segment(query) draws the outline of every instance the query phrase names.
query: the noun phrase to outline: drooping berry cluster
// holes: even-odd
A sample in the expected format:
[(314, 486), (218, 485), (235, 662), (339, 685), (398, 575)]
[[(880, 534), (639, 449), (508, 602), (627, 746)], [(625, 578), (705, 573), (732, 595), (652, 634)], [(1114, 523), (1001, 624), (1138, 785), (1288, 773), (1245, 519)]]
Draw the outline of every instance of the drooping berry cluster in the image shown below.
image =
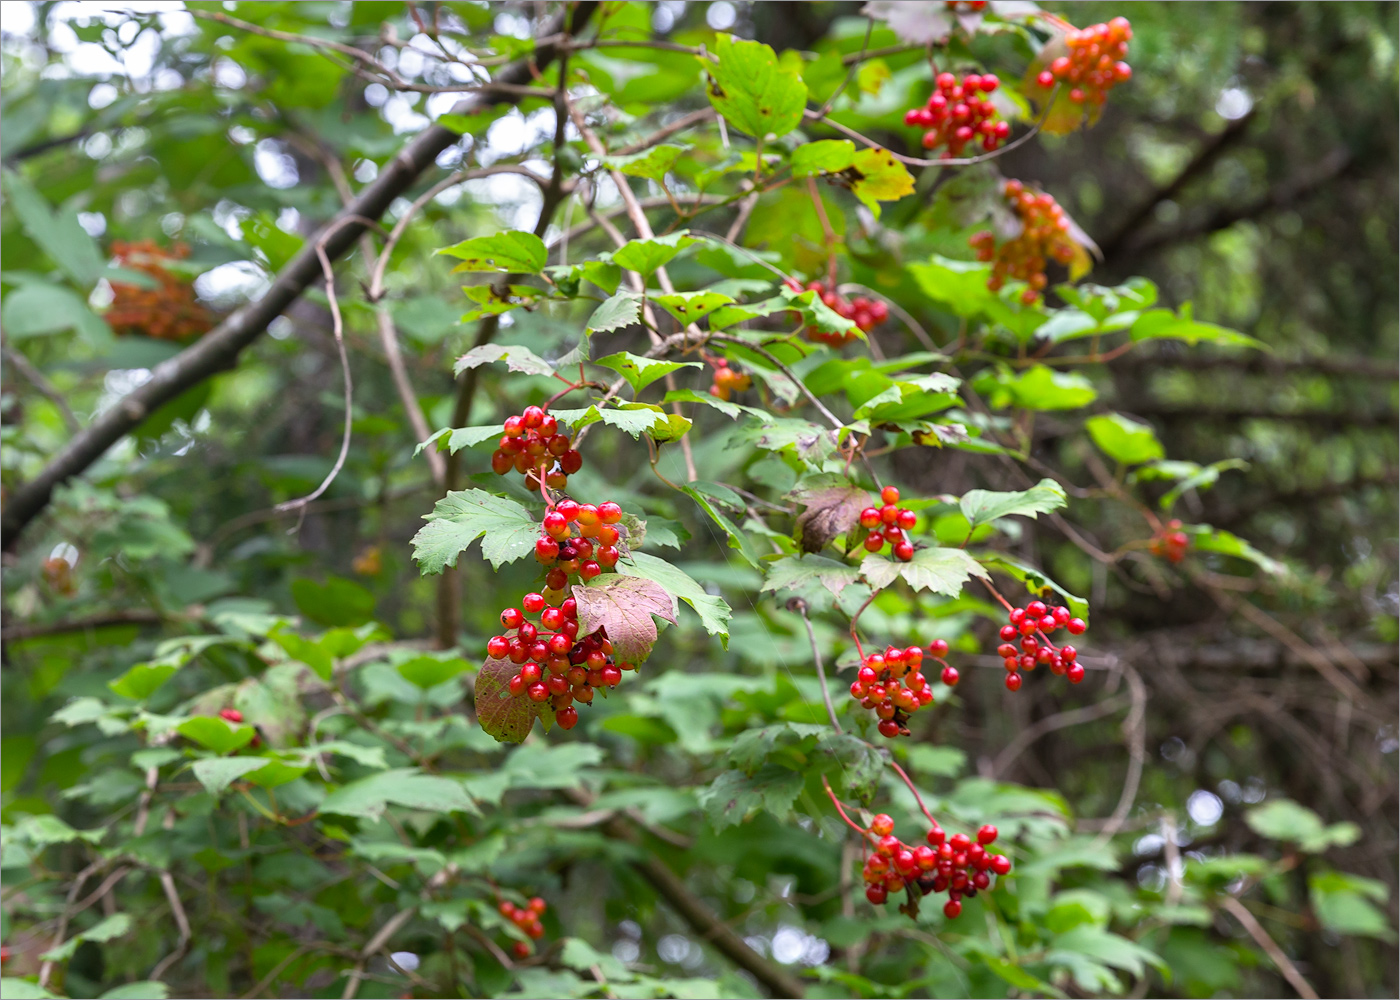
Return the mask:
[(557, 603), (571, 576), (577, 574), (584, 582), (592, 579), (605, 570), (615, 566), (620, 556), (618, 545), (622, 532), (617, 526), (624, 514), (617, 503), (609, 501), (596, 505), (582, 504), (566, 498), (557, 503), (543, 518), (543, 533), (536, 543), (535, 556), (538, 562), (550, 568), (546, 576), (546, 597), (549, 603)]
[[(787, 285), (794, 291), (816, 291), (822, 302), (845, 319), (851, 320), (860, 331), (867, 333), (888, 318), (889, 308), (883, 300), (859, 296), (848, 300), (837, 292), (834, 286), (829, 286), (816, 279), (804, 286), (795, 279), (787, 279)], [(854, 331), (838, 333), (824, 331), (814, 326), (808, 326), (803, 333), (809, 340), (835, 347), (843, 346), (858, 338)]]
[(1071, 87), (1068, 96), (1074, 103), (1103, 105), (1109, 90), (1131, 78), (1132, 70), (1127, 62), (1122, 61), (1127, 54), (1133, 30), (1125, 17), (1116, 17), (1109, 22), (1096, 24), (1082, 30), (1069, 32), (1064, 38), (1070, 54), (1055, 58), (1047, 68), (1038, 74), (1036, 83), (1047, 90), (1058, 82), (1068, 83)]
[(1009, 623), (1000, 629), (1001, 644), (996, 652), (1003, 657), (1007, 673), (1005, 684), (1009, 691), (1018, 691), (1022, 685), (1021, 672), (1030, 672), (1040, 665), (1048, 666), (1052, 673), (1065, 676), (1074, 684), (1080, 683), (1085, 675), (1085, 668), (1077, 662), (1077, 650), (1069, 644), (1056, 648), (1048, 636), (1063, 626), (1071, 635), (1082, 635), (1088, 627), (1082, 619), (1074, 617), (1067, 607), (1059, 606), (1049, 608), (1039, 600), (1030, 602), (1025, 608), (1014, 608), (1009, 613)]
[[(902, 648), (890, 645), (882, 652), (875, 652), (866, 656), (850, 689), (851, 696), (864, 708), (874, 711), (879, 720), (878, 731), (887, 738), (910, 734), (907, 724), (913, 713), (933, 700), (932, 691), (920, 669), (924, 655), (924, 650), (917, 646)], [(943, 642), (942, 649), (946, 654), (947, 646)]]
[[(533, 897), (525, 907), (520, 907), (505, 899), (498, 904), (499, 913), (512, 923), (523, 933), (532, 940), (539, 940), (545, 934), (541, 919), (547, 908), (546, 901), (539, 897)], [(513, 950), (517, 958), (528, 958), (533, 950), (530, 942), (516, 941), (513, 945)]]
[[(622, 671), (635, 669), (630, 663), (616, 661), (604, 628), (580, 638), (575, 598), (566, 598), (558, 607), (549, 605), (542, 593), (525, 594), (520, 608), (505, 608), (499, 617), (505, 632), (488, 640), (487, 653), (495, 659), (509, 659), (521, 668), (508, 682), (508, 691), (512, 697), (526, 697), (539, 704), (549, 700), (557, 722), (565, 731), (573, 728), (579, 719), (573, 701), (591, 704), (595, 690), (613, 688), (621, 681)], [(539, 616), (538, 624), (527, 619), (527, 614)]]
[(189, 252), (187, 245), (177, 244), (167, 251), (150, 241), (133, 242), (115, 241), (112, 245), (113, 256), (120, 267), (142, 273), (154, 279), (156, 287), (148, 288), (117, 281), (111, 282), (113, 300), (104, 318), (118, 336), (137, 334), (154, 338), (179, 341), (202, 335), (212, 327), (212, 319), (207, 310), (197, 301), (191, 284), (167, 269), (164, 262), (186, 258)]
[(727, 359), (721, 356), (707, 359), (714, 368), (713, 383), (709, 390), (711, 395), (723, 400), (729, 400), (732, 393), (746, 391), (751, 387), (752, 377), (748, 374), (731, 368)]
[(868, 531), (863, 543), (865, 549), (872, 553), (880, 552), (887, 542), (892, 545), (892, 553), (897, 560), (907, 562), (913, 559), (914, 547), (906, 533), (915, 526), (917, 518), (913, 510), (899, 507), (900, 492), (895, 486), (885, 486), (881, 492), (882, 507), (870, 506), (861, 511), (859, 520), (860, 526)]
[(904, 124), (926, 129), (921, 140), (923, 148), (931, 151), (943, 146), (942, 159), (962, 156), (965, 145), (979, 139), (983, 150), (989, 152), (996, 150), (1010, 136), (1010, 123), (998, 118), (997, 107), (980, 94), (989, 94), (999, 86), (999, 79), (993, 74), (968, 74), (959, 82), (954, 73), (944, 72), (936, 77), (934, 90), (924, 106), (912, 108), (904, 115)]
[(1190, 537), (1182, 531), (1183, 523), (1178, 519), (1173, 519), (1156, 533), (1149, 546), (1149, 550), (1153, 555), (1167, 559), (1171, 563), (1179, 563), (1184, 559), (1190, 544)]
[(1037, 301), (1048, 282), (1045, 270), (1047, 257), (1067, 266), (1074, 257), (1076, 245), (1070, 234), (1070, 221), (1063, 209), (1050, 194), (1027, 189), (1021, 181), (1012, 179), (1004, 183), (1003, 194), (1023, 226), (1019, 235), (998, 245), (994, 234), (989, 229), (975, 233), (969, 240), (978, 260), (994, 262), (987, 286), (994, 291), (999, 290), (1008, 278), (1023, 280), (1029, 285), (1021, 294), (1022, 302), (1029, 305)]
[(582, 455), (572, 448), (570, 435), (559, 431), (557, 419), (538, 406), (525, 407), (521, 414), (508, 417), (504, 423), (504, 433), (491, 459), (492, 469), (499, 475), (506, 475), (513, 469), (525, 476), (527, 487), (533, 490), (539, 489), (541, 477), (550, 489), (563, 490), (567, 484), (567, 477), (579, 471), (582, 465)]
[(975, 840), (962, 833), (948, 837), (938, 825), (933, 826), (926, 835), (927, 844), (911, 847), (893, 835), (893, 819), (880, 813), (873, 818), (868, 832), (876, 850), (866, 858), (862, 875), (867, 884), (866, 897), (874, 905), (884, 904), (892, 893), (906, 889), (913, 900), (932, 893), (947, 892), (948, 898), (943, 908), (944, 915), (951, 919), (960, 916), (963, 898), (974, 898), (978, 891), (990, 888), (992, 874), (1003, 876), (1010, 873), (1013, 865), (1005, 855), (988, 853), (987, 847), (999, 836), (996, 827), (986, 824), (978, 830)]

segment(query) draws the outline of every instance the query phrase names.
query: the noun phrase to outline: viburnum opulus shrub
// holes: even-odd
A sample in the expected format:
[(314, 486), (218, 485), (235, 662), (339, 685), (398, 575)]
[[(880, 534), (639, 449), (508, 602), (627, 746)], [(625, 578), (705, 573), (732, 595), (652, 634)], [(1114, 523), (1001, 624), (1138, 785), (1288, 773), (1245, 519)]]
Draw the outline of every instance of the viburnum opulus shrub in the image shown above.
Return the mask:
[[(292, 581), (297, 617), (219, 591), (200, 550), (159, 502), (75, 485), (58, 504), (92, 535), (91, 557), (53, 548), (32, 593), (68, 601), (108, 573), (166, 601), (205, 586), (198, 606), (160, 615), (167, 640), (102, 648), (111, 683), (90, 685), (52, 717), (69, 757), (101, 762), (101, 777), (63, 793), (88, 811), (81, 828), (39, 813), (7, 823), (4, 865), (27, 880), (8, 898), (26, 942), (4, 995), (97, 995), (92, 947), (122, 940), (126, 997), (200, 984), (199, 995), (677, 996), (1094, 995), (1152, 990), (1156, 931), (1206, 937), (1245, 892), (1303, 865), (1323, 924), (1344, 902), (1374, 929), (1374, 886), (1322, 867), (1319, 854), (1352, 834), (1285, 800), (1248, 812), (1248, 824), (1278, 857), (1179, 856), (1164, 814), (1138, 809), (1142, 687), (1137, 667), (1095, 651), (1088, 581), (1134, 562), (1156, 587), (1219, 583), (1241, 565), (1281, 579), (1284, 568), (1233, 534), (1173, 516), (1176, 501), (1239, 464), (1171, 462), (1151, 426), (1111, 409), (1100, 393), (1104, 365), (1153, 340), (1252, 350), (1251, 339), (1161, 304), (1152, 282), (1086, 283), (1097, 249), (1045, 183), (1002, 175), (1005, 152), (1091, 124), (1129, 78), (1131, 28), (1122, 16), (1081, 31), (1031, 3), (871, 3), (817, 52), (784, 51), (711, 30), (652, 37), (669, 5), (579, 4), (543, 45), (516, 36), (534, 7), (413, 4), (381, 32), (376, 5), (253, 5), (264, 26), (199, 9), (209, 60), (242, 54), (283, 98), (350, 60), (356, 105), (273, 114), (274, 101), (218, 107), (253, 126), (286, 128), (301, 165), (332, 154), (342, 182), (407, 170), (412, 157), (365, 165), (395, 138), (355, 130), (371, 94), (407, 128), (417, 101), (515, 65), (469, 112), (433, 113), (463, 135), (461, 169), (393, 202), (396, 224), (357, 243), (350, 274), (324, 285), (337, 343), (393, 345), (394, 322), (426, 347), (395, 377), (411, 382), (440, 355), (419, 293), (466, 294), (454, 424), (427, 438), (438, 497), (410, 549), (440, 601), (402, 587), (405, 622), (437, 618), (439, 649), (374, 622), (374, 595), (347, 579)], [(948, 720), (970, 709), (1027, 720), (1026, 706), (1071, 687), (1127, 712), (1128, 780), (1083, 831), (1058, 793), (1012, 785), (947, 742)], [(154, 243), (117, 244), (110, 322), (120, 333), (179, 340), (208, 325)], [(436, 191), (506, 177), (539, 187), (538, 200), (500, 206), (521, 222), (428, 251), (485, 216), (482, 203), (441, 230), (421, 224)], [(396, 445), (323, 504), (341, 509), (421, 496), (425, 458)], [(744, 972), (716, 971), (668, 934), (669, 971), (638, 957), (645, 883), (695, 938)], [(1131, 818), (1140, 850), (1161, 851), (1166, 893), (1121, 881), (1114, 840)], [(272, 210), (208, 228), (221, 239), (241, 220), (264, 263), (283, 258), (294, 227)], [(1038, 420), (1105, 474), (1091, 488), (1072, 481), (1034, 434)], [(387, 529), (351, 563), (365, 580), (392, 571), (399, 547)], [(1039, 517), (1075, 547), (1052, 568), (1024, 537)], [(327, 185), (282, 193), (290, 216), (352, 196)], [(342, 411), (347, 446), (383, 432), (359, 398)], [(948, 454), (1000, 490), (948, 491)], [(491, 141), (524, 120), (528, 147), (505, 155)], [(155, 585), (152, 566), (179, 558), (187, 575)], [(187, 170), (194, 198), (222, 160)], [(402, 86), (426, 52), (437, 61), (421, 83)], [(399, 240), (421, 244), (420, 271), (409, 271)], [(1227, 966), (1240, 961), (1238, 938), (1210, 953)], [(451, 399), (420, 408), (445, 423)], [(234, 77), (206, 66), (192, 81)]]

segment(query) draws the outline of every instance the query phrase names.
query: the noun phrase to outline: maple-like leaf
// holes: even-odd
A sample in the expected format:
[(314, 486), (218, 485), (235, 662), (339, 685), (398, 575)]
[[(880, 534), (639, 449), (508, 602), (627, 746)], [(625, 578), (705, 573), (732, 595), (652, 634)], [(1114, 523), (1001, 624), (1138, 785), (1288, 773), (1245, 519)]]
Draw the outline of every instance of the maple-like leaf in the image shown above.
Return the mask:
[(508, 691), (508, 683), (520, 668), (508, 659), (488, 658), (477, 676), (475, 683), (475, 709), (478, 721), (483, 730), (500, 742), (520, 743), (529, 735), (535, 719), (540, 716), (542, 706), (526, 697), (512, 697)]
[(676, 624), (676, 608), (674, 599), (658, 582), (638, 577), (613, 574), (588, 586), (575, 586), (570, 589), (576, 602), (580, 635), (588, 635), (604, 627), (618, 660), (636, 663), (646, 658), (659, 635), (653, 615)]
[(806, 506), (796, 523), (796, 536), (803, 551), (809, 553), (819, 552), (837, 536), (851, 531), (857, 522), (861, 511), (871, 503), (870, 494), (865, 490), (852, 485), (842, 477), (826, 474), (816, 477), (792, 492), (789, 496)]

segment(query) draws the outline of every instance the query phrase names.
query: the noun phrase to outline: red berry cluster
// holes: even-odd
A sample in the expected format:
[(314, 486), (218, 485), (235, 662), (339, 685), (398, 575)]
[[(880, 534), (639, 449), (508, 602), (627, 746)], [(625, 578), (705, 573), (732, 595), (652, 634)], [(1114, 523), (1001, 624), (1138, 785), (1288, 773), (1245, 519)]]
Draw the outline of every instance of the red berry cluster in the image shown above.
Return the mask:
[(949, 10), (959, 13), (974, 13), (983, 11), (988, 5), (988, 0), (945, 0), (945, 7)]
[[(932, 691), (920, 669), (925, 652), (918, 645), (905, 648), (888, 646), (884, 652), (875, 652), (866, 656), (850, 689), (851, 695), (864, 708), (874, 711), (879, 720), (878, 731), (887, 738), (911, 734), (906, 724), (913, 713), (933, 700)], [(948, 646), (943, 642), (942, 647), (945, 653)]]
[[(794, 291), (816, 291), (823, 303), (844, 318), (852, 321), (860, 331), (867, 332), (888, 319), (889, 311), (888, 306), (883, 300), (868, 298), (861, 296), (848, 300), (839, 294), (833, 285), (829, 287), (821, 281), (813, 280), (805, 286), (795, 279), (789, 278), (786, 283)], [(835, 333), (823, 331), (814, 326), (806, 328), (804, 334), (809, 340), (835, 347), (843, 346), (858, 338), (855, 332)]]
[[(557, 722), (565, 731), (573, 728), (579, 719), (573, 701), (591, 704), (595, 690), (613, 688), (620, 682), (623, 671), (635, 669), (633, 664), (617, 661), (604, 627), (580, 638), (576, 599), (569, 597), (554, 607), (543, 594), (531, 592), (523, 596), (520, 608), (504, 608), (499, 617), (505, 632), (488, 639), (487, 652), (494, 659), (509, 659), (521, 667), (508, 683), (508, 692), (515, 697), (524, 696), (537, 703), (550, 701)], [(527, 615), (538, 616), (538, 624), (527, 619)]]
[(579, 471), (582, 465), (582, 455), (572, 448), (569, 435), (559, 432), (557, 419), (540, 407), (531, 405), (520, 414), (507, 418), (504, 423), (504, 433), (491, 459), (492, 469), (499, 475), (505, 475), (514, 469), (526, 477), (526, 485), (532, 490), (539, 489), (541, 477), (550, 489), (563, 490), (567, 484), (567, 477)]
[[(523, 933), (532, 940), (539, 940), (544, 934), (544, 929), (540, 919), (547, 909), (546, 901), (539, 897), (533, 897), (526, 907), (520, 907), (507, 900), (500, 901), (498, 909), (502, 916), (513, 923)], [(517, 958), (527, 958), (533, 953), (530, 943), (523, 941), (516, 941), (512, 947)]]
[(183, 244), (176, 244), (168, 251), (149, 241), (133, 242), (115, 241), (112, 245), (112, 253), (118, 265), (125, 269), (140, 272), (155, 280), (156, 288), (145, 288), (117, 281), (111, 283), (113, 300), (104, 318), (118, 336), (137, 334), (159, 339), (180, 341), (203, 335), (214, 325), (211, 315), (196, 299), (192, 284), (167, 269), (164, 262), (182, 259), (189, 255), (189, 247)]
[(1058, 82), (1070, 83), (1069, 99), (1074, 102), (1100, 105), (1105, 102), (1109, 90), (1131, 78), (1132, 70), (1128, 63), (1122, 60), (1127, 54), (1132, 31), (1129, 21), (1121, 15), (1106, 23), (1100, 23), (1078, 31), (1071, 31), (1064, 38), (1070, 54), (1054, 59), (1048, 68), (1038, 74), (1036, 83), (1047, 90)]
[(1172, 519), (1165, 527), (1157, 532), (1149, 546), (1150, 552), (1154, 555), (1165, 558), (1172, 563), (1179, 563), (1184, 559), (1190, 544), (1190, 537), (1181, 530), (1183, 523), (1177, 519)]
[(1000, 83), (994, 74), (968, 74), (960, 82), (952, 72), (943, 72), (936, 77), (934, 91), (924, 106), (912, 108), (904, 115), (904, 124), (926, 129), (920, 142), (927, 151), (946, 146), (941, 156), (946, 159), (961, 156), (966, 145), (980, 137), (982, 149), (988, 152), (996, 150), (1010, 136), (1010, 123), (997, 119), (997, 108), (991, 101), (978, 95), (993, 92)]
[(859, 525), (869, 531), (863, 543), (866, 550), (872, 553), (880, 552), (886, 543), (893, 545), (892, 552), (896, 560), (908, 562), (914, 557), (914, 547), (907, 534), (914, 526), (917, 519), (913, 510), (899, 507), (900, 492), (895, 486), (885, 486), (881, 492), (882, 507), (870, 506), (861, 511)]
[(622, 534), (617, 525), (622, 517), (621, 506), (608, 500), (599, 505), (581, 504), (566, 498), (557, 503), (543, 518), (543, 533), (536, 543), (534, 556), (540, 564), (551, 567), (546, 576), (547, 593), (555, 602), (561, 596), (570, 576), (576, 574), (584, 581), (592, 580), (604, 570), (614, 567), (620, 555), (617, 546)]
[(1012, 864), (1006, 856), (987, 852), (987, 848), (999, 836), (996, 827), (986, 824), (978, 830), (975, 841), (963, 833), (948, 837), (937, 824), (926, 833), (927, 844), (910, 847), (893, 835), (893, 819), (880, 813), (871, 822), (869, 834), (876, 851), (867, 857), (862, 874), (867, 885), (866, 897), (874, 905), (884, 904), (891, 893), (906, 889), (912, 894), (917, 888), (919, 896), (946, 891), (949, 897), (942, 910), (947, 918), (956, 918), (962, 912), (961, 898), (974, 898), (978, 891), (990, 888), (992, 874), (1003, 876), (1011, 872)]
[(1030, 672), (1040, 665), (1047, 665), (1053, 674), (1066, 676), (1071, 683), (1078, 684), (1084, 679), (1085, 668), (1076, 662), (1077, 650), (1069, 644), (1056, 648), (1047, 636), (1063, 626), (1072, 635), (1082, 635), (1088, 627), (1082, 619), (1073, 617), (1068, 608), (1061, 606), (1049, 608), (1039, 600), (1030, 602), (1025, 608), (1014, 608), (1009, 613), (1009, 624), (1002, 627), (999, 634), (1002, 642), (997, 651), (1003, 658), (1007, 673), (1005, 684), (1009, 691), (1018, 691), (1022, 685), (1021, 671)]
[(969, 240), (978, 260), (995, 262), (987, 287), (994, 291), (1001, 289), (1008, 277), (1026, 281), (1029, 287), (1021, 293), (1021, 301), (1028, 305), (1035, 303), (1048, 282), (1045, 270), (1047, 256), (1066, 267), (1073, 258), (1077, 246), (1070, 234), (1070, 220), (1051, 194), (1027, 189), (1021, 181), (1012, 179), (1005, 183), (1003, 193), (1023, 225), (1020, 234), (998, 246), (993, 233), (988, 230), (975, 233)]
[(730, 367), (727, 359), (721, 356), (707, 359), (715, 369), (710, 394), (722, 400), (730, 400), (731, 393), (746, 391), (751, 387), (753, 377)]

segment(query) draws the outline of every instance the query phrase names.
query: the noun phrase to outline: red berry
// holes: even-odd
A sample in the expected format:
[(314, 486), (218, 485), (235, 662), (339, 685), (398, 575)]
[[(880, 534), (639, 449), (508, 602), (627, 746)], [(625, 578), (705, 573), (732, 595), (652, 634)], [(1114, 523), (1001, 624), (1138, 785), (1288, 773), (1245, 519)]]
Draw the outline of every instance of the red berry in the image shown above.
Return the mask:
[(901, 508), (898, 513), (896, 521), (897, 526), (905, 530), (910, 530), (914, 528), (917, 522), (917, 516), (913, 510)]
[(868, 886), (865, 894), (868, 901), (875, 905), (881, 905), (885, 903), (887, 899), (887, 891), (884, 885), (878, 884)]
[(558, 557), (560, 549), (559, 543), (552, 538), (542, 537), (537, 540), (535, 548), (535, 555), (538, 562), (545, 564), (553, 563)]
[(895, 545), (892, 550), (893, 554), (897, 560), (905, 562), (912, 561), (914, 554), (914, 546), (909, 541), (904, 541)]
[(527, 406), (521, 415), (521, 420), (525, 428), (534, 429), (539, 429), (543, 422), (545, 415), (545, 411), (537, 406)]
[(960, 675), (956, 668), (949, 666), (943, 669), (941, 673), (942, 682), (949, 687), (955, 686), (958, 682)]
[(583, 463), (581, 454), (575, 450), (569, 450), (559, 457), (559, 463), (560, 467), (565, 474), (572, 475), (578, 472), (581, 468)]
[(1076, 684), (1080, 683), (1084, 679), (1085, 673), (1085, 668), (1080, 664), (1074, 663), (1065, 668), (1065, 674), (1067, 678), (1071, 683)]
[(622, 509), (617, 503), (610, 501), (606, 501), (598, 506), (597, 510), (600, 520), (605, 524), (614, 524), (620, 521), (622, 517)]
[(1020, 633), (1018, 628), (1014, 625), (1008, 625), (1002, 627), (999, 632), (999, 636), (1003, 641), (1008, 643), (1019, 637)]
[(861, 511), (859, 518), (860, 525), (868, 529), (877, 527), (882, 523), (879, 509), (875, 507), (867, 507)]
[(936, 658), (941, 658), (947, 655), (949, 648), (948, 643), (942, 639), (937, 639), (930, 642), (929, 647), (929, 652)]
[(989, 824), (981, 827), (977, 832), (977, 840), (978, 844), (985, 846), (995, 841), (998, 836), (998, 831), (996, 827)]
[(872, 552), (877, 552), (881, 550), (885, 544), (885, 540), (883, 536), (880, 532), (871, 532), (865, 539), (863, 545), (866, 550)]
[(1005, 685), (1007, 689), (1013, 692), (1018, 691), (1022, 685), (1022, 676), (1018, 673), (1008, 673), (1005, 679)]
[(503, 658), (508, 654), (510, 647), (509, 640), (503, 636), (494, 636), (488, 642), (487, 647), (488, 655), (492, 658), (499, 659)]
[(541, 594), (532, 592), (525, 595), (522, 599), (522, 608), (527, 613), (536, 614), (542, 611), (546, 607), (547, 603)]
[(956, 918), (960, 915), (962, 908), (961, 902), (955, 899), (951, 899), (944, 904), (943, 911), (947, 918), (952, 919)]
[(227, 721), (238, 724), (243, 722), (243, 714), (238, 709), (232, 708), (225, 708), (219, 712), (219, 716)]
[(1067, 664), (1073, 663), (1077, 657), (1077, 651), (1074, 646), (1066, 645), (1061, 647), (1059, 654), (1061, 660)]
[(894, 738), (898, 736), (900, 731), (900, 726), (891, 719), (880, 721), (877, 728), (880, 734), (888, 738)]
[(1084, 633), (1087, 629), (1087, 625), (1081, 618), (1072, 618), (1067, 622), (1065, 626), (1070, 633), (1074, 635), (1079, 635)]
[(555, 716), (555, 720), (560, 727), (565, 730), (571, 730), (577, 724), (579, 716), (577, 711), (574, 707), (570, 706), (556, 712)]
[(504, 628), (509, 629), (518, 629), (524, 622), (524, 617), (522, 613), (519, 609), (512, 608), (501, 611), (500, 620)]
[(549, 696), (549, 691), (545, 684), (537, 681), (537, 682), (530, 684), (526, 687), (526, 694), (532, 701), (539, 702), (545, 701)]
[(889, 505), (897, 504), (900, 498), (900, 492), (898, 488), (892, 485), (883, 487), (881, 494), (882, 504)]
[(991, 857), (989, 866), (992, 871), (1001, 876), (1008, 874), (1011, 870), (1012, 866), (1010, 860), (1003, 855), (996, 855)]
[(1009, 613), (1008, 617), (1011, 624), (1019, 626), (1026, 616), (1026, 610), (1019, 608), (1014, 608)]

